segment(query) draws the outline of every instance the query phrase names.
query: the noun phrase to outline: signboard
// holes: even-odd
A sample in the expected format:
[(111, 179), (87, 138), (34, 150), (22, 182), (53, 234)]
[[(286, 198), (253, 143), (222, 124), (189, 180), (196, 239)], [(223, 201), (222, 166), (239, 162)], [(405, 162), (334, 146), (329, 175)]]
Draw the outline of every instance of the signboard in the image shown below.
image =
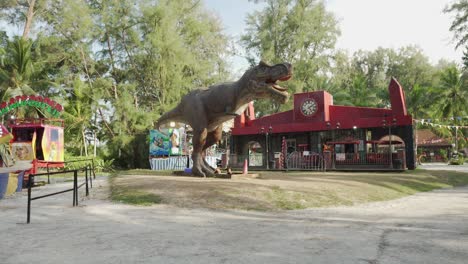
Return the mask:
[(161, 156), (178, 155), (182, 154), (181, 147), (182, 143), (181, 136), (181, 129), (172, 128), (170, 129), (154, 130), (150, 130), (150, 143), (149, 152), (150, 156)]
[(8, 101), (2, 102), (0, 105), (0, 115), (3, 115), (12, 110), (17, 108), (26, 106), (30, 106), (43, 109), (48, 112), (54, 117), (58, 117), (61, 111), (63, 111), (63, 106), (49, 98), (46, 97), (30, 95), (31, 96), (23, 95), (21, 96), (17, 96), (12, 98)]

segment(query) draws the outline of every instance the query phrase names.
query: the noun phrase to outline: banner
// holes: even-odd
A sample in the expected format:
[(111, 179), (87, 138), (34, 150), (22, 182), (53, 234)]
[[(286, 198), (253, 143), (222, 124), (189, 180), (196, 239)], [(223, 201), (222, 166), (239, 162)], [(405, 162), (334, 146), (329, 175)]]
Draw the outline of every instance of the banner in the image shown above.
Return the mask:
[(51, 99), (46, 97), (30, 95), (30, 96), (22, 95), (24, 96), (17, 96), (12, 98), (8, 101), (2, 102), (0, 105), (0, 115), (3, 115), (12, 110), (17, 108), (26, 106), (30, 106), (43, 109), (48, 112), (54, 117), (58, 117), (63, 110), (63, 106)]

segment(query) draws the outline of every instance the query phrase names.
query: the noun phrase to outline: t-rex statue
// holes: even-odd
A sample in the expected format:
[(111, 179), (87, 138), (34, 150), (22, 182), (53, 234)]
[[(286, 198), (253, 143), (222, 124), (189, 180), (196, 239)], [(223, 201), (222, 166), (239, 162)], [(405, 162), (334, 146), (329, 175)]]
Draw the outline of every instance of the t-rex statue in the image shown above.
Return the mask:
[(214, 170), (204, 159), (206, 149), (219, 141), (222, 136), (222, 124), (226, 121), (232, 119), (237, 115), (242, 114), (252, 100), (259, 99), (270, 98), (284, 104), (288, 99), (289, 95), (286, 89), (278, 85), (276, 81), (285, 81), (291, 78), (292, 74), (292, 66), (288, 63), (282, 63), (274, 65), (269, 65), (262, 60), (258, 65), (247, 70), (240, 79), (234, 82), (217, 84), (209, 87), (208, 89), (201, 89), (193, 90), (183, 97), (180, 103), (173, 109), (163, 114), (157, 122), (156, 128), (163, 124), (173, 121), (187, 124), (191, 126), (193, 130), (193, 136), (192, 140), (193, 148), (192, 158), (193, 162), (192, 174), (200, 177), (214, 176)]

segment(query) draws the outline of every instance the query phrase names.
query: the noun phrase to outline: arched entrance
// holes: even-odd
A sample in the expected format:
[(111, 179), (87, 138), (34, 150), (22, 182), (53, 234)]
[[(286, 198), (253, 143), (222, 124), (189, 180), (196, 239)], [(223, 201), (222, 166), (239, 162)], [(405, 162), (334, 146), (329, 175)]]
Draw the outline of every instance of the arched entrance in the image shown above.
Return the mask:
[(260, 143), (256, 141), (252, 141), (248, 143), (248, 162), (249, 166), (255, 167), (259, 167), (264, 165), (263, 164), (264, 151)]

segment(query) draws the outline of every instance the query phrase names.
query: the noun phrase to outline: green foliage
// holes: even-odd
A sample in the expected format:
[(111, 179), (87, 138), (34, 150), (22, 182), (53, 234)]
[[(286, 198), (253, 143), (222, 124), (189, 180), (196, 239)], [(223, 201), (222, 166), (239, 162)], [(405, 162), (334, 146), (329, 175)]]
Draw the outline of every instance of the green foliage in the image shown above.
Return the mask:
[[(34, 10), (30, 37), (10, 36), (0, 30), (0, 96), (4, 99), (15, 95), (34, 94), (50, 97), (64, 106), (66, 150), (78, 156), (89, 156), (89, 148), (96, 144), (99, 153), (106, 152), (102, 165), (103, 169), (110, 169), (112, 164), (120, 168), (147, 168), (147, 144), (145, 136), (161, 114), (176, 105), (184, 94), (193, 89), (207, 86), (228, 79), (229, 74), (225, 58), (230, 52), (230, 39), (223, 34), (220, 21), (197, 0), (128, 1), (124, 0), (49, 0), (37, 1), (33, 7), (27, 0), (0, 2), (0, 21), (27, 30), (28, 10)], [(387, 87), (391, 77), (395, 76), (404, 88), (409, 112), (416, 118), (438, 118), (442, 124), (465, 125), (464, 121), (450, 118), (467, 115), (467, 73), (451, 62), (442, 61), (437, 65), (432, 65), (419, 47), (409, 46), (396, 49), (379, 48), (373, 51), (359, 51), (351, 55), (335, 49), (336, 40), (340, 33), (335, 15), (326, 9), (324, 2), (315, 0), (265, 0), (263, 10), (249, 14), (245, 33), (239, 41), (247, 51), (247, 60), (254, 65), (261, 59), (274, 63), (288, 61), (294, 65), (294, 77), (285, 84), (292, 93), (323, 89), (331, 93), (336, 104), (376, 107), (389, 107)], [(458, 0), (448, 6), (445, 11), (457, 15), (451, 28), (460, 46), (466, 46), (466, 0)], [(261, 115), (289, 109), (292, 103), (281, 105), (264, 100), (256, 102), (256, 110)], [(26, 110), (12, 113), (19, 117), (44, 117), (49, 113)], [(436, 128), (438, 134), (453, 140), (456, 135), (454, 129)], [(460, 148), (466, 146), (466, 129), (458, 129), (458, 143)]]
[(460, 155), (455, 158), (451, 158), (449, 162), (449, 165), (463, 165), (465, 161), (465, 158), (462, 156)]
[(94, 162), (95, 173), (96, 172), (113, 172), (114, 168), (113, 163), (114, 163), (114, 159), (104, 159), (100, 157), (96, 157), (92, 158), (84, 156), (76, 156), (71, 154), (67, 152), (65, 152), (65, 169), (68, 170), (80, 169), (85, 167), (89, 165), (92, 166)]
[(455, 17), (450, 27), (450, 31), (452, 31), (454, 35), (454, 39), (457, 41), (456, 46), (457, 48), (466, 44), (468, 40), (468, 34), (467, 30), (468, 24), (468, 0), (458, 0), (453, 2), (444, 9), (444, 12), (449, 13), (455, 13)]
[[(336, 19), (333, 14), (327, 11), (323, 3), (312, 0), (301, 1), (285, 0), (267, 0), (264, 10), (254, 12), (248, 16), (246, 33), (240, 40), (249, 53), (247, 58), (253, 66), (260, 59), (273, 63), (288, 61), (294, 65), (294, 78), (288, 82), (287, 86), (291, 93), (318, 90), (322, 79), (330, 68), (331, 53), (334, 48), (339, 32)], [(274, 102), (263, 101), (255, 107), (260, 114), (272, 113), (291, 106), (287, 105), (281, 106)]]

